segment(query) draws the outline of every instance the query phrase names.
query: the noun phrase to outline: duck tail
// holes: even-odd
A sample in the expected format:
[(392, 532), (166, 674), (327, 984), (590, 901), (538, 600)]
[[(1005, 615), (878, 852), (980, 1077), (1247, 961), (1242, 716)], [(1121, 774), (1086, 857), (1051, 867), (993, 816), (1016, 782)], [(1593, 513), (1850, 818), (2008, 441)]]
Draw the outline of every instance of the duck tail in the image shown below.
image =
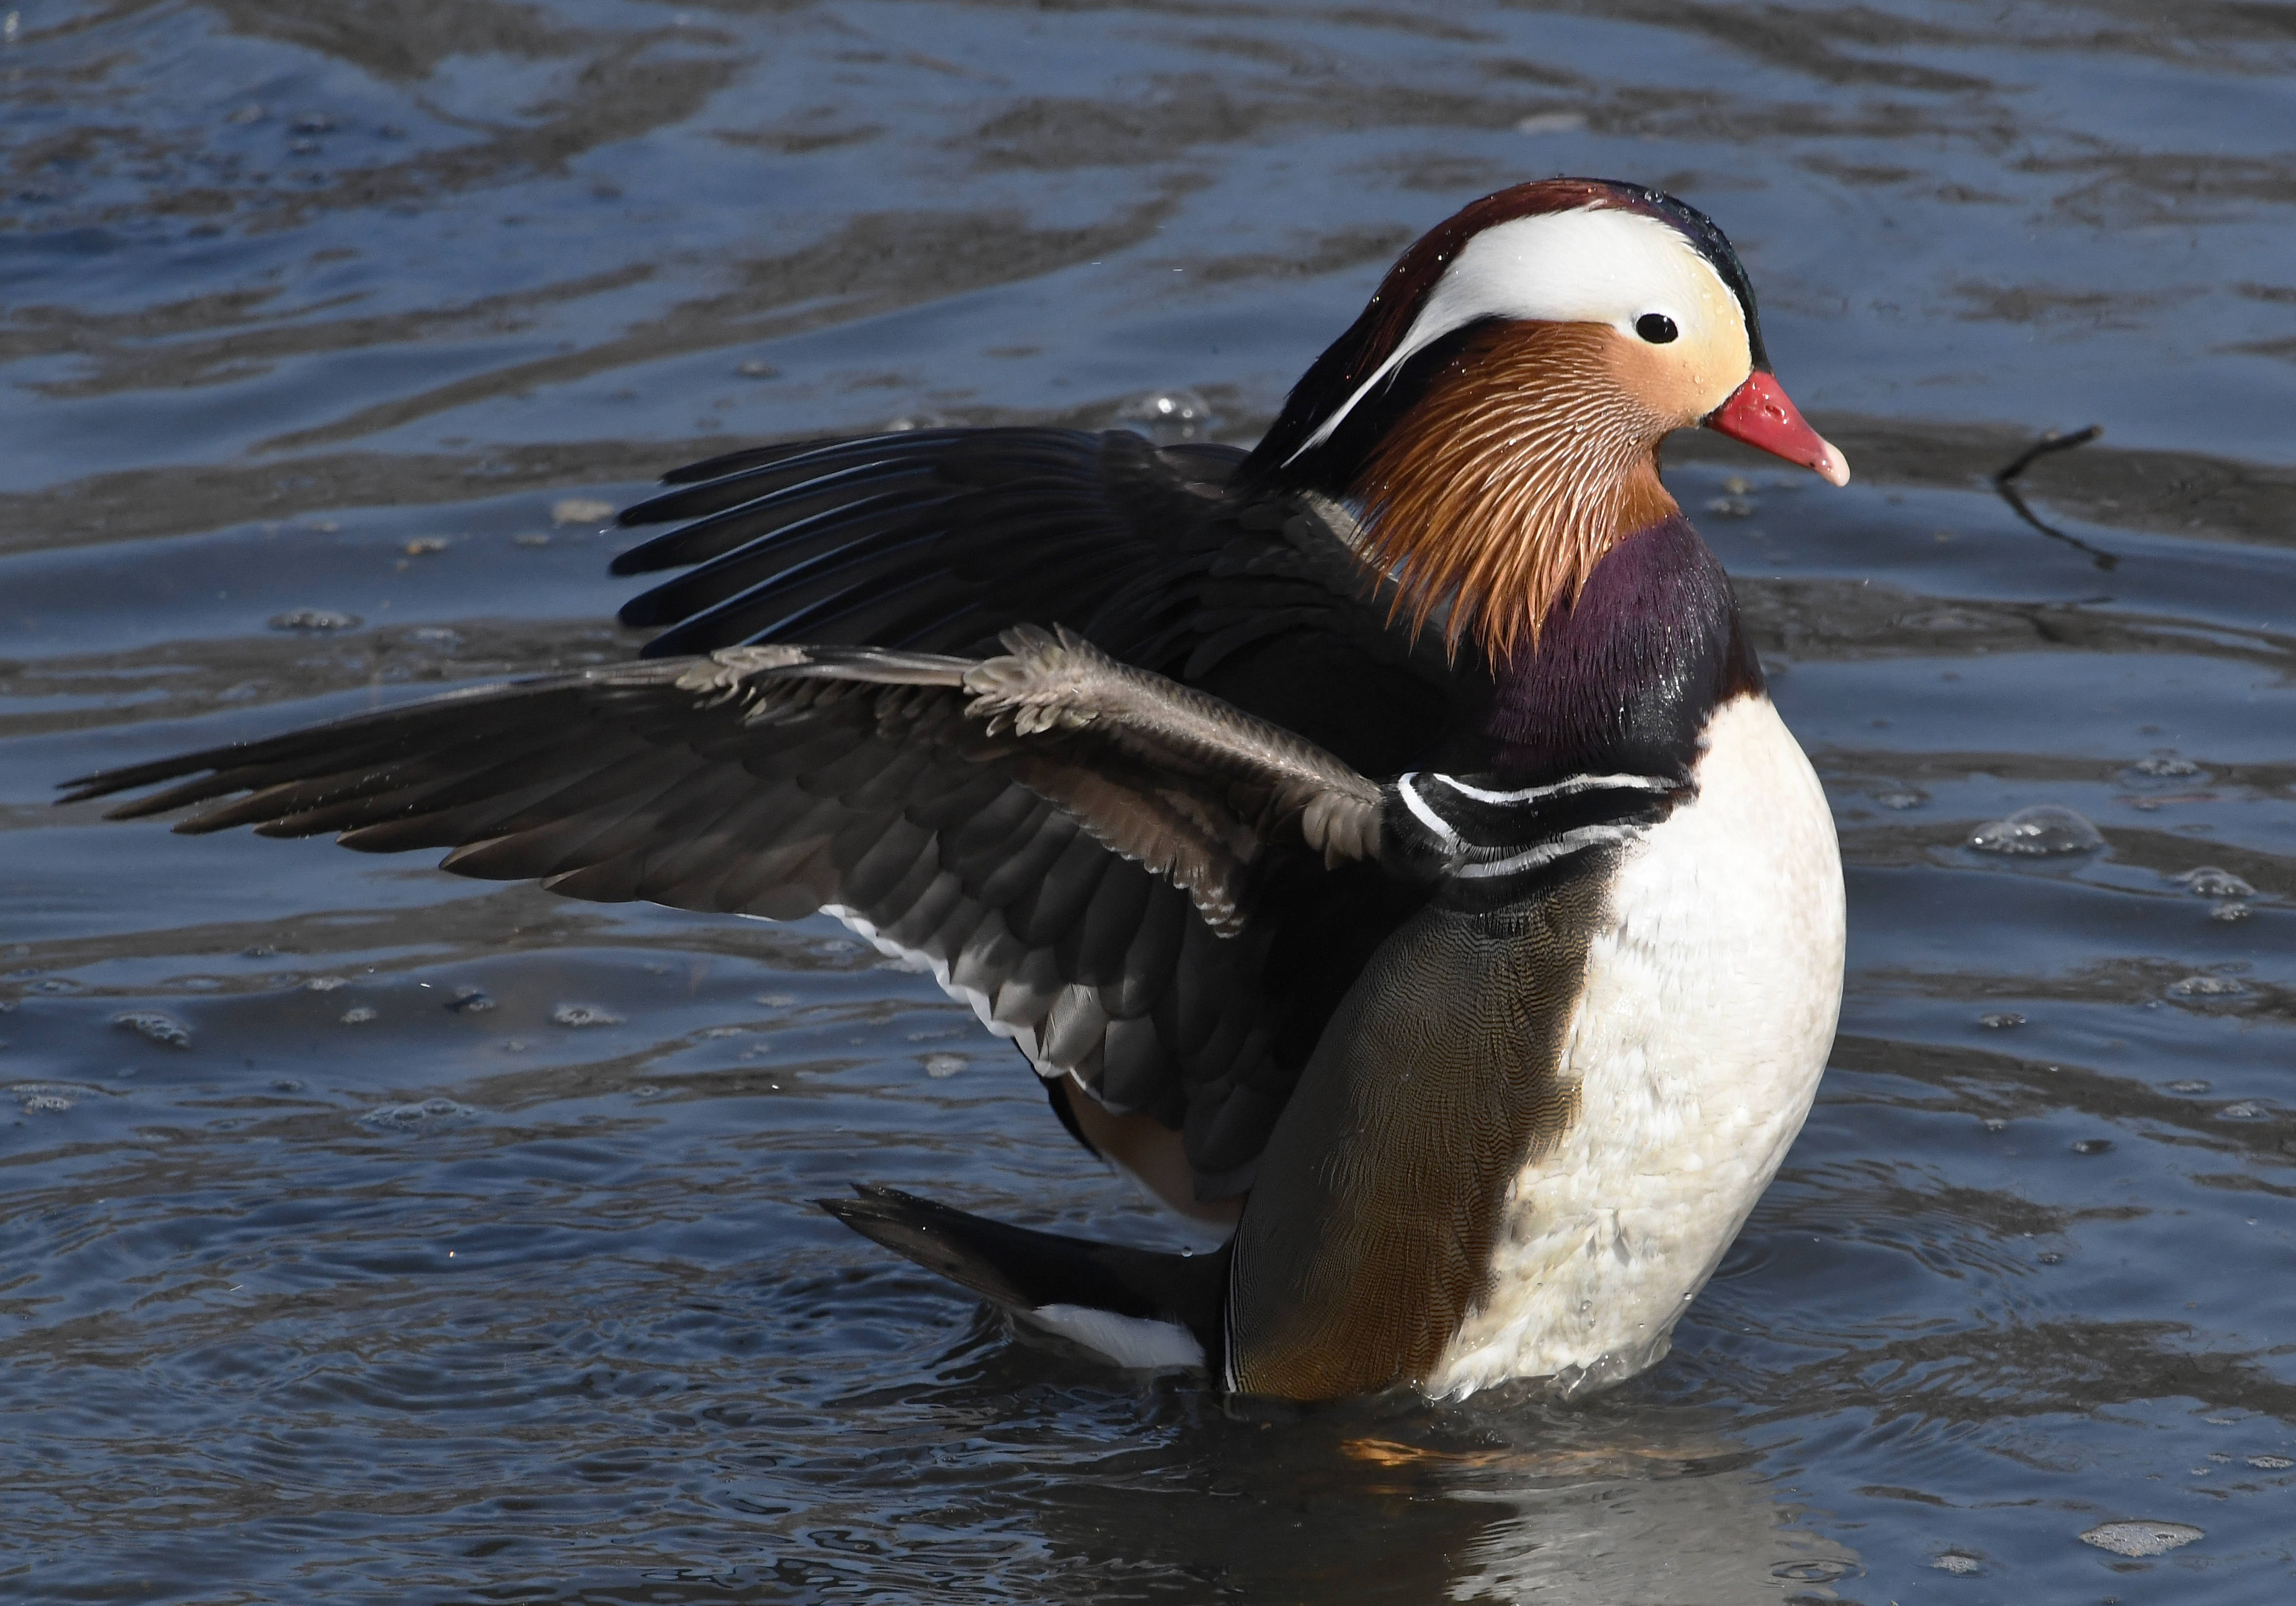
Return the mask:
[(1031, 1324), (1070, 1339), (1122, 1366), (1147, 1368), (1192, 1367), (1219, 1374), (1224, 1348), (1223, 1315), (1229, 1248), (1192, 1257), (1103, 1243), (1002, 1224), (891, 1188), (855, 1184), (856, 1198), (816, 1200), (819, 1207), (859, 1233), (1013, 1312)]

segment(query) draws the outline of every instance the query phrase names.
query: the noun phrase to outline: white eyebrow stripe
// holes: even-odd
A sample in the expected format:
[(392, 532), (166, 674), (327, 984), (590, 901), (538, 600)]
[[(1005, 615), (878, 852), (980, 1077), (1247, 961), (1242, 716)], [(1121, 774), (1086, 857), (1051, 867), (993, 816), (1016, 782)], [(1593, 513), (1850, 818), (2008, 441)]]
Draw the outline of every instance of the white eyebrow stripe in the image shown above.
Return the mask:
[(1396, 784), (1398, 791), (1408, 809), (1423, 824), (1454, 848), (1464, 846), (1464, 841), (1457, 832), (1423, 799), (1414, 785), (1419, 772), (1409, 772), (1398, 778)]
[(1411, 356), (1448, 330), (1440, 331), (1420, 339), (1419, 330), (1427, 318), (1423, 311), (1395, 353), (1381, 365), (1284, 462), (1286, 466), (1304, 453), (1324, 444), (1369, 391), (1383, 379), (1390, 379)]
[(1575, 776), (1550, 785), (1510, 791), (1494, 791), (1475, 787), (1451, 775), (1438, 774), (1431, 776), (1467, 798), (1485, 803), (1522, 803), (1600, 789), (1634, 790), (1658, 792), (1672, 791), (1677, 783), (1660, 777), (1632, 774)]
[(1453, 873), (1458, 879), (1488, 879), (1536, 868), (1582, 848), (1636, 835), (1640, 827), (1607, 824), (1581, 827), (1526, 851), (1498, 861), (1465, 865)]
[(1492, 225), (1472, 237), (1446, 267), (1393, 353), (1285, 460), (1286, 463), (1324, 443), (1370, 391), (1431, 343), (1483, 318), (1603, 324), (1628, 331), (1636, 315), (1652, 310), (1667, 312), (1688, 333), (1697, 309), (1718, 287), (1733, 307), (1737, 297), (1698, 249), (1669, 223), (1635, 211), (1592, 204), (1573, 210), (1534, 215)]

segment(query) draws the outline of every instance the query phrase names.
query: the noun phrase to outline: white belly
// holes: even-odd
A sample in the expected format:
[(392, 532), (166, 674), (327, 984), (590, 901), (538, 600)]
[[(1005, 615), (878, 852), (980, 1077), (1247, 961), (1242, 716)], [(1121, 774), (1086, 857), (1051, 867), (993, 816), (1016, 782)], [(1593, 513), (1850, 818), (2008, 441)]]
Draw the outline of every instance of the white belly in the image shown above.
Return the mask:
[(1560, 1075), (1578, 1086), (1578, 1119), (1554, 1151), (1529, 1163), (1511, 1186), (1484, 1298), (1468, 1316), (1429, 1382), (1431, 1393), (1457, 1396), (1512, 1377), (1555, 1377), (1570, 1393), (1628, 1377), (1664, 1356), (1672, 1327), (1721, 1258), (1802, 1125), (1832, 1044), (1840, 1001), (1844, 946), (1843, 889), (1831, 815), (1813, 770), (1766, 697), (1726, 704), (1710, 721), (1695, 797), (1629, 849), (1588, 952), (1587, 983), (1566, 1034)]

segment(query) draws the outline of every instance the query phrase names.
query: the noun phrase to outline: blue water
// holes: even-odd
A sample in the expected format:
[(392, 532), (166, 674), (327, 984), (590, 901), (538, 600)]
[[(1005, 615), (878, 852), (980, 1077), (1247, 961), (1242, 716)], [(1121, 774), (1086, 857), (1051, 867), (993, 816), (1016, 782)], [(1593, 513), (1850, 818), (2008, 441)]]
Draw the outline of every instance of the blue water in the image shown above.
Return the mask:
[[(0, 1594), (36, 1601), (939, 1601), (2262, 1602), (2296, 1575), (2296, 25), (2271, 6), (1752, 5), (744, 4), (42, 0), (0, 12)], [(1195, 1381), (1126, 1377), (1036, 1343), (808, 1207), (856, 1178), (910, 1187), (991, 1215), (1161, 1244), (1182, 1239), (1062, 1134), (1021, 1062), (939, 993), (819, 921), (785, 927), (555, 899), (313, 843), (176, 836), (46, 802), (65, 776), (480, 680), (627, 655), (601, 517), (665, 469), (743, 441), (901, 421), (1111, 422), (1152, 392), (1193, 392), (1209, 437), (1248, 442), (1404, 242), (1477, 193), (1559, 169), (1659, 183), (1712, 212), (1747, 258), (1782, 381), (1857, 471), (1844, 494), (1703, 437), (1669, 456), (1676, 491), (1733, 569), (1780, 704), (1828, 782), (1849, 871), (1851, 965), (1839, 1047), (1809, 1126), (1664, 1364), (1578, 1409), (1514, 1397), (1225, 1410)], [(2041, 802), (2085, 814), (2106, 846), (2054, 860), (1971, 852), (1974, 827)], [(2021, 478), (2037, 529), (1988, 480), (2044, 429), (2106, 430)], [(2079, 1536), (2130, 1519), (2198, 1530), (2165, 1554), (2124, 1558)], [(2209, 864), (2249, 881), (2238, 917), (2174, 878)], [(275, 629), (299, 609), (357, 622)]]

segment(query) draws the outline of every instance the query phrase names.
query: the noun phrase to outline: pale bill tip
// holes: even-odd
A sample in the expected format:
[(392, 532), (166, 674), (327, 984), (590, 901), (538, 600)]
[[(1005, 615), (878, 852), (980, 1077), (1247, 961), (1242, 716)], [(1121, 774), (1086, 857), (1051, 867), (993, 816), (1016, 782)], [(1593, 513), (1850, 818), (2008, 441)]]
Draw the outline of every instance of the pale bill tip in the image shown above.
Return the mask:
[(1821, 437), (1819, 440), (1824, 453), (1820, 461), (1809, 466), (1836, 488), (1846, 487), (1850, 479), (1850, 471), (1845, 456), (1840, 449)]

